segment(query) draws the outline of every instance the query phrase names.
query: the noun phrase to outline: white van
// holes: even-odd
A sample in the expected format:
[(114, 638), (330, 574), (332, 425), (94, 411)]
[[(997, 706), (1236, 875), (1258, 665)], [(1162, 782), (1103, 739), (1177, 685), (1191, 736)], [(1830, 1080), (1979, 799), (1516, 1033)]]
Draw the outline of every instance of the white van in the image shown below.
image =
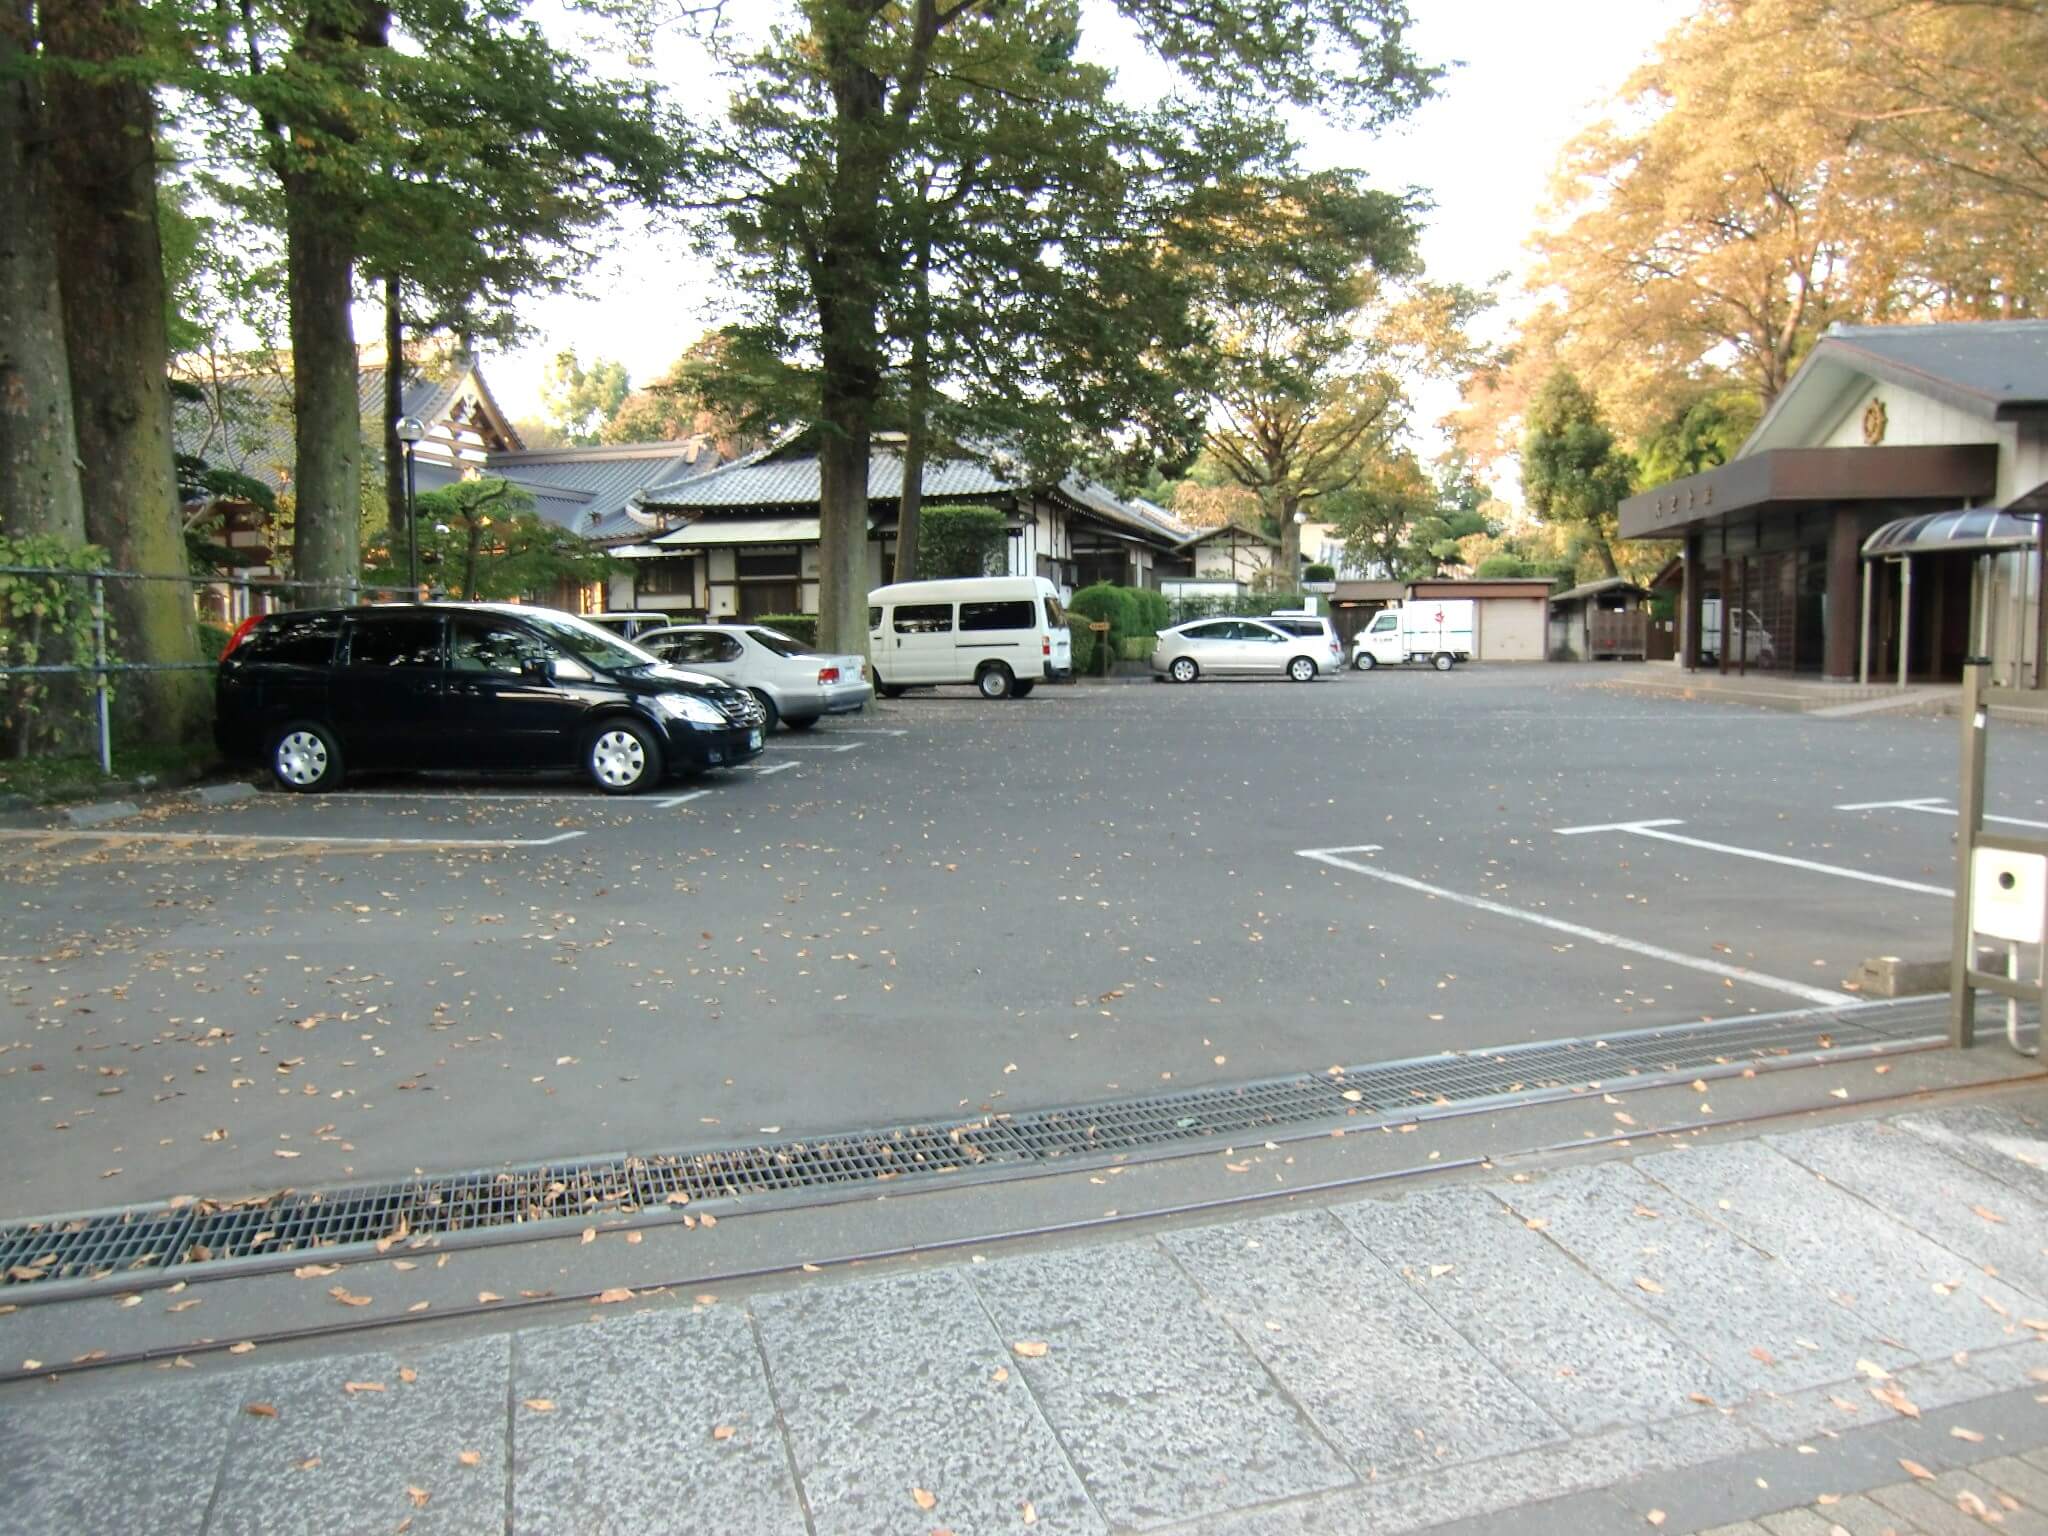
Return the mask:
[(908, 687), (943, 684), (974, 684), (987, 699), (1028, 696), (1037, 682), (1072, 678), (1071, 639), (1057, 589), (1043, 577), (1013, 576), (906, 582), (879, 587), (869, 594), (870, 654), (876, 689), (885, 697), (899, 697)]
[(1474, 648), (1476, 608), (1474, 600), (1425, 599), (1382, 608), (1353, 640), (1353, 666), (1363, 672), (1379, 666), (1427, 663), (1440, 671), (1449, 671), (1457, 662), (1470, 660)]

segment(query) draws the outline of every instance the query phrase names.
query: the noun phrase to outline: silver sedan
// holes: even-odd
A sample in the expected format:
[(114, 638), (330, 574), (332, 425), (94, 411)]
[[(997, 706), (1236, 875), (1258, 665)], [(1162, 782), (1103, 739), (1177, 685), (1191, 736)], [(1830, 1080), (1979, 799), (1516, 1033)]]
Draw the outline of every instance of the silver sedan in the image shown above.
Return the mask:
[(727, 681), (750, 691), (767, 712), (766, 728), (772, 730), (778, 720), (793, 730), (809, 729), (824, 715), (858, 712), (872, 702), (873, 690), (863, 656), (821, 654), (777, 630), (754, 624), (692, 624), (670, 626), (640, 633), (634, 643), (672, 665)]
[(1342, 670), (1342, 647), (1322, 634), (1299, 635), (1258, 619), (1216, 618), (1193, 621), (1160, 632), (1150, 661), (1154, 672), (1186, 684), (1204, 676), (1284, 676), (1299, 682), (1309, 682), (1324, 674), (1333, 675)]

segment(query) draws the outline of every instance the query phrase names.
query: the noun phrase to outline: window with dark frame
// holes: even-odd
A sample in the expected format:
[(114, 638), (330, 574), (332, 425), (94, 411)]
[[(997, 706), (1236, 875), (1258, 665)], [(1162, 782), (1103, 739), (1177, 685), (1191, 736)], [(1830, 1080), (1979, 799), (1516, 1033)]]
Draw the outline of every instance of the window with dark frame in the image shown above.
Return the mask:
[(695, 591), (695, 559), (689, 556), (651, 558), (640, 563), (635, 569), (635, 601), (648, 597), (693, 596)]
[(962, 602), (959, 609), (959, 626), (962, 632), (1002, 631), (1035, 628), (1038, 624), (1037, 604), (1029, 600), (1007, 600), (1009, 601)]
[(924, 634), (951, 633), (953, 626), (953, 606), (949, 603), (900, 605), (895, 608), (893, 621), (895, 632), (902, 634)]

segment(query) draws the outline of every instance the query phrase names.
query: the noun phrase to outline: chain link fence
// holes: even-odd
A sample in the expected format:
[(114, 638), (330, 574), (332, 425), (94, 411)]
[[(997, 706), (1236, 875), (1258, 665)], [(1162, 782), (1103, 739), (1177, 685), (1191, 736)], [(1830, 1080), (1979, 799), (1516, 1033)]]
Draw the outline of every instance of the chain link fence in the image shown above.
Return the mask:
[[(80, 678), (95, 727), (100, 770), (111, 775), (113, 751), (111, 701), (114, 680), (122, 675), (215, 670), (219, 657), (180, 662), (123, 659), (109, 618), (107, 596), (110, 582), (166, 582), (185, 585), (192, 593), (198, 622), (228, 630), (247, 620), (294, 605), (292, 594), (314, 593), (317, 605), (343, 606), (362, 602), (416, 600), (416, 589), (354, 582), (310, 582), (223, 573), (196, 575), (7, 564), (0, 571), (0, 678), (5, 678), (5, 720), (12, 750), (50, 702), (48, 680)], [(41, 658), (61, 647), (82, 658), (50, 663)], [(82, 656), (81, 632), (89, 637), (89, 660)]]

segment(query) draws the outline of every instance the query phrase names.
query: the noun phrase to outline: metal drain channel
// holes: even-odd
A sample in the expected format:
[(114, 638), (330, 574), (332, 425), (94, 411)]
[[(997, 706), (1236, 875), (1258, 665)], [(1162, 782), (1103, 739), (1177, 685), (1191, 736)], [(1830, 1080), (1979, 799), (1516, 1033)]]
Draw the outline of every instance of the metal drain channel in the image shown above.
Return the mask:
[(906, 1126), (710, 1149), (576, 1159), (321, 1190), (288, 1190), (240, 1201), (188, 1200), (33, 1219), (0, 1225), (0, 1291), (22, 1304), (168, 1283), (187, 1274), (246, 1273), (291, 1266), (313, 1251), (338, 1259), (397, 1240), (508, 1241), (506, 1229), (611, 1216), (680, 1219), (684, 1207), (743, 1200), (760, 1207), (870, 1197), (901, 1182), (916, 1187), (958, 1178), (1023, 1177), (1097, 1164), (1178, 1155), (1241, 1138), (1290, 1139), (1574, 1096), (1601, 1085), (1638, 1087), (1925, 1046), (1945, 1038), (1947, 999), (1937, 997), (1793, 1012), (1369, 1064), (1360, 1067), (938, 1125)]

